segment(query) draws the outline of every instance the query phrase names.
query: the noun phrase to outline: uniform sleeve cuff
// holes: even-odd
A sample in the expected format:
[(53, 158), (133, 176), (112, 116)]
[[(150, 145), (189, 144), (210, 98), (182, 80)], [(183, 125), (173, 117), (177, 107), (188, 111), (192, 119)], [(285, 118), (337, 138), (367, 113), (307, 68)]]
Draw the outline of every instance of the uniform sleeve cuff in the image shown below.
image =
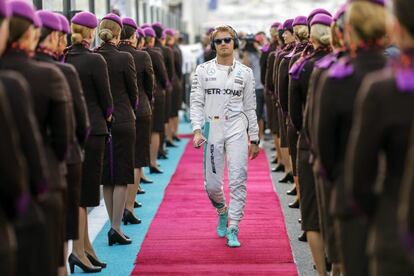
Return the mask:
[(258, 135), (251, 135), (250, 137), (250, 141), (258, 141), (259, 139)]
[(197, 124), (198, 125), (193, 125), (192, 129), (194, 133), (195, 130), (201, 130), (201, 126)]

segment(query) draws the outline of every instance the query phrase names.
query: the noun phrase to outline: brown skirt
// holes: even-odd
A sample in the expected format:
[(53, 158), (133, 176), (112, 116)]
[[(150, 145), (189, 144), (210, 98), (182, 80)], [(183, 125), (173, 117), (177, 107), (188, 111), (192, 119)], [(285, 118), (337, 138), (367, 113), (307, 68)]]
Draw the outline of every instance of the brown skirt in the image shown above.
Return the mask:
[[(166, 106), (166, 102), (165, 91), (161, 90), (154, 94), (154, 107), (152, 113), (152, 128), (153, 132), (155, 132), (162, 133), (164, 130), (164, 126), (166, 113), (165, 104)], [(159, 89), (161, 88), (157, 88), (155, 89)]]
[(66, 240), (74, 240), (78, 239), (79, 233), (78, 225), (79, 217), (80, 190), (81, 184), (82, 168), (82, 164), (80, 162), (79, 164), (67, 165), (67, 175), (66, 177), (67, 181), (66, 206)]
[(103, 167), (103, 163), (105, 147), (105, 141), (106, 137), (102, 135), (92, 135), (88, 137), (88, 139), (85, 148), (85, 159), (83, 163), (82, 170), (82, 177), (80, 199), (80, 207), (91, 207), (98, 206), (100, 201), (100, 187), (102, 180)]
[(297, 149), (298, 135), (296, 129), (291, 125), (293, 124), (289, 124), (287, 127), (287, 132), (289, 149), (289, 153), (291, 157), (292, 161), (293, 175), (296, 176), (297, 176), (297, 161), (296, 163), (297, 155)]
[(176, 117), (178, 116), (178, 112), (181, 108), (182, 98), (182, 88), (180, 80), (176, 79), (173, 83), (172, 103), (171, 113), (171, 117)]
[(268, 127), (270, 128), (272, 134), (275, 134), (279, 136), (279, 132), (278, 115), (276, 111), (276, 107), (273, 102), (271, 95), (269, 93), (265, 93), (265, 94), (266, 114)]
[(127, 122), (114, 125), (112, 129), (112, 143), (107, 142), (106, 145), (104, 162), (103, 185), (114, 186), (122, 186), (134, 183), (134, 161), (135, 137), (136, 133), (135, 128), (135, 122)]
[(172, 103), (172, 89), (170, 88), (168, 89), (166, 89), (165, 98), (165, 113), (164, 122), (167, 123), (171, 117)]
[(151, 116), (147, 116), (143, 117), (136, 117), (136, 132), (135, 155), (135, 168), (140, 168), (145, 167), (150, 165), (150, 153), (151, 131)]
[(320, 231), (318, 209), (316, 198), (316, 194), (313, 171), (309, 161), (310, 152), (308, 150), (304, 150), (298, 149), (297, 163), (298, 161), (297, 167), (299, 180), (300, 198), (300, 208), (302, 219), (301, 227), (303, 231)]
[(287, 130), (286, 119), (287, 116), (283, 114), (281, 107), (277, 107), (277, 111), (279, 120), (278, 119), (279, 125), (279, 134), (281, 141), (280, 143), (282, 148), (287, 148), (288, 146)]

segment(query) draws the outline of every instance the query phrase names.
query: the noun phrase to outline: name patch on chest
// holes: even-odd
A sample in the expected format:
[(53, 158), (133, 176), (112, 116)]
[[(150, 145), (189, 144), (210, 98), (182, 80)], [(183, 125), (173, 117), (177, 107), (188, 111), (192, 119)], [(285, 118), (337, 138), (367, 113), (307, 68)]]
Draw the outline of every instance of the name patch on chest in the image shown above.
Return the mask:
[(243, 80), (242, 79), (238, 79), (236, 78), (234, 82), (237, 84), (243, 85)]
[(242, 94), (242, 90), (225, 89), (215, 88), (208, 88), (210, 89), (205, 89), (205, 94), (210, 95), (229, 95), (236, 96), (240, 97)]

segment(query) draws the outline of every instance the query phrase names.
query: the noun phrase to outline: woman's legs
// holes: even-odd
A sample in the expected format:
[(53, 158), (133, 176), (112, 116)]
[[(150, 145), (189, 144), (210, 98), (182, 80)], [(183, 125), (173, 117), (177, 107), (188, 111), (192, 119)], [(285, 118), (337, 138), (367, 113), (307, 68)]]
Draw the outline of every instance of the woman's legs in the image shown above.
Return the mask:
[(135, 168), (134, 171), (134, 184), (131, 184), (127, 186), (127, 198), (125, 206), (126, 209), (133, 213), (135, 200), (136, 199), (136, 195), (139, 189), (140, 185), (139, 185), (141, 177), (141, 169), (143, 168)]
[(326, 274), (326, 267), (325, 260), (324, 247), (320, 232), (316, 231), (306, 231), (307, 239), (311, 252), (316, 268), (318, 275), (323, 276), (327, 275)]
[[(87, 230), (87, 212), (86, 208), (82, 207), (79, 207), (79, 237), (78, 239), (73, 241), (73, 245), (72, 254), (74, 254), (81, 262), (87, 266), (91, 267), (92, 265), (87, 257), (86, 258), (85, 251), (85, 240), (89, 238)], [(92, 253), (89, 250), (88, 253)]]
[(157, 167), (157, 156), (160, 143), (160, 134), (157, 132), (153, 132), (151, 136), (150, 155), (150, 166), (155, 167)]

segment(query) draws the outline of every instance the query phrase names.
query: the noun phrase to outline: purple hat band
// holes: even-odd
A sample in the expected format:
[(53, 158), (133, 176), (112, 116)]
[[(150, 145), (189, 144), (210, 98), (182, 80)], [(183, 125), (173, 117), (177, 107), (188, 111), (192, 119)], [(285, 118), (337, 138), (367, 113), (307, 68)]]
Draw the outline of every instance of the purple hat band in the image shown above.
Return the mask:
[(21, 17), (26, 19), (30, 21), (34, 24), (36, 23), (37, 19), (36, 20), (35, 10), (32, 4), (26, 1), (20, 0), (13, 0), (8, 2), (11, 10), (12, 16)]
[(42, 23), (43, 28), (47, 28), (53, 31), (58, 31), (58, 32), (62, 31), (62, 27), (59, 19), (57, 15), (52, 12), (45, 10), (40, 10), (36, 12), (37, 17), (38, 16)]
[(345, 14), (347, 8), (347, 4), (342, 4), (344, 5), (341, 5), (337, 12), (335, 14), (333, 18), (334, 21), (336, 21), (344, 14)]
[(0, 0), (0, 17), (5, 17), (7, 18), (11, 16), (11, 10), (9, 5), (7, 1), (5, 0)]
[(156, 34), (154, 30), (150, 27), (143, 29), (144, 35), (146, 37), (154, 37), (155, 39), (156, 35)]
[(316, 24), (322, 24), (320, 25), (330, 26), (332, 23), (332, 17), (329, 16), (325, 14), (316, 14), (312, 20), (310, 25), (312, 26)]
[(133, 19), (129, 17), (126, 17), (122, 18), (122, 23), (123, 25), (127, 25), (134, 28), (135, 29), (139, 28), (138, 27), (134, 19)]
[(283, 24), (283, 28), (284, 30), (288, 30), (292, 31), (293, 30), (293, 26), (292, 25), (294, 20), (292, 19), (287, 19)]
[(292, 24), (292, 26), (302, 25), (306, 25), (306, 26), (308, 25), (307, 18), (306, 16), (299, 16), (295, 18)]
[(145, 35), (141, 27), (140, 29), (139, 26), (136, 31), (137, 36), (138, 38), (143, 37), (145, 37)]
[(173, 29), (169, 28), (166, 29), (162, 32), (166, 34), (164, 35), (170, 36), (174, 36), (175, 35), (175, 31)]
[(121, 28), (123, 27), (121, 18), (117, 15), (113, 13), (110, 13), (106, 15), (101, 19), (104, 20), (111, 20), (117, 23)]
[(61, 31), (67, 34), (71, 33), (70, 28), (69, 22), (65, 16), (59, 13), (55, 13), (57, 17), (58, 17), (62, 28)]
[(98, 21), (95, 15), (94, 14), (87, 11), (83, 11), (85, 12), (80, 12), (76, 14), (75, 15), (72, 19), (71, 22), (75, 24), (83, 26), (94, 29), (95, 28), (97, 27), (98, 23)]

